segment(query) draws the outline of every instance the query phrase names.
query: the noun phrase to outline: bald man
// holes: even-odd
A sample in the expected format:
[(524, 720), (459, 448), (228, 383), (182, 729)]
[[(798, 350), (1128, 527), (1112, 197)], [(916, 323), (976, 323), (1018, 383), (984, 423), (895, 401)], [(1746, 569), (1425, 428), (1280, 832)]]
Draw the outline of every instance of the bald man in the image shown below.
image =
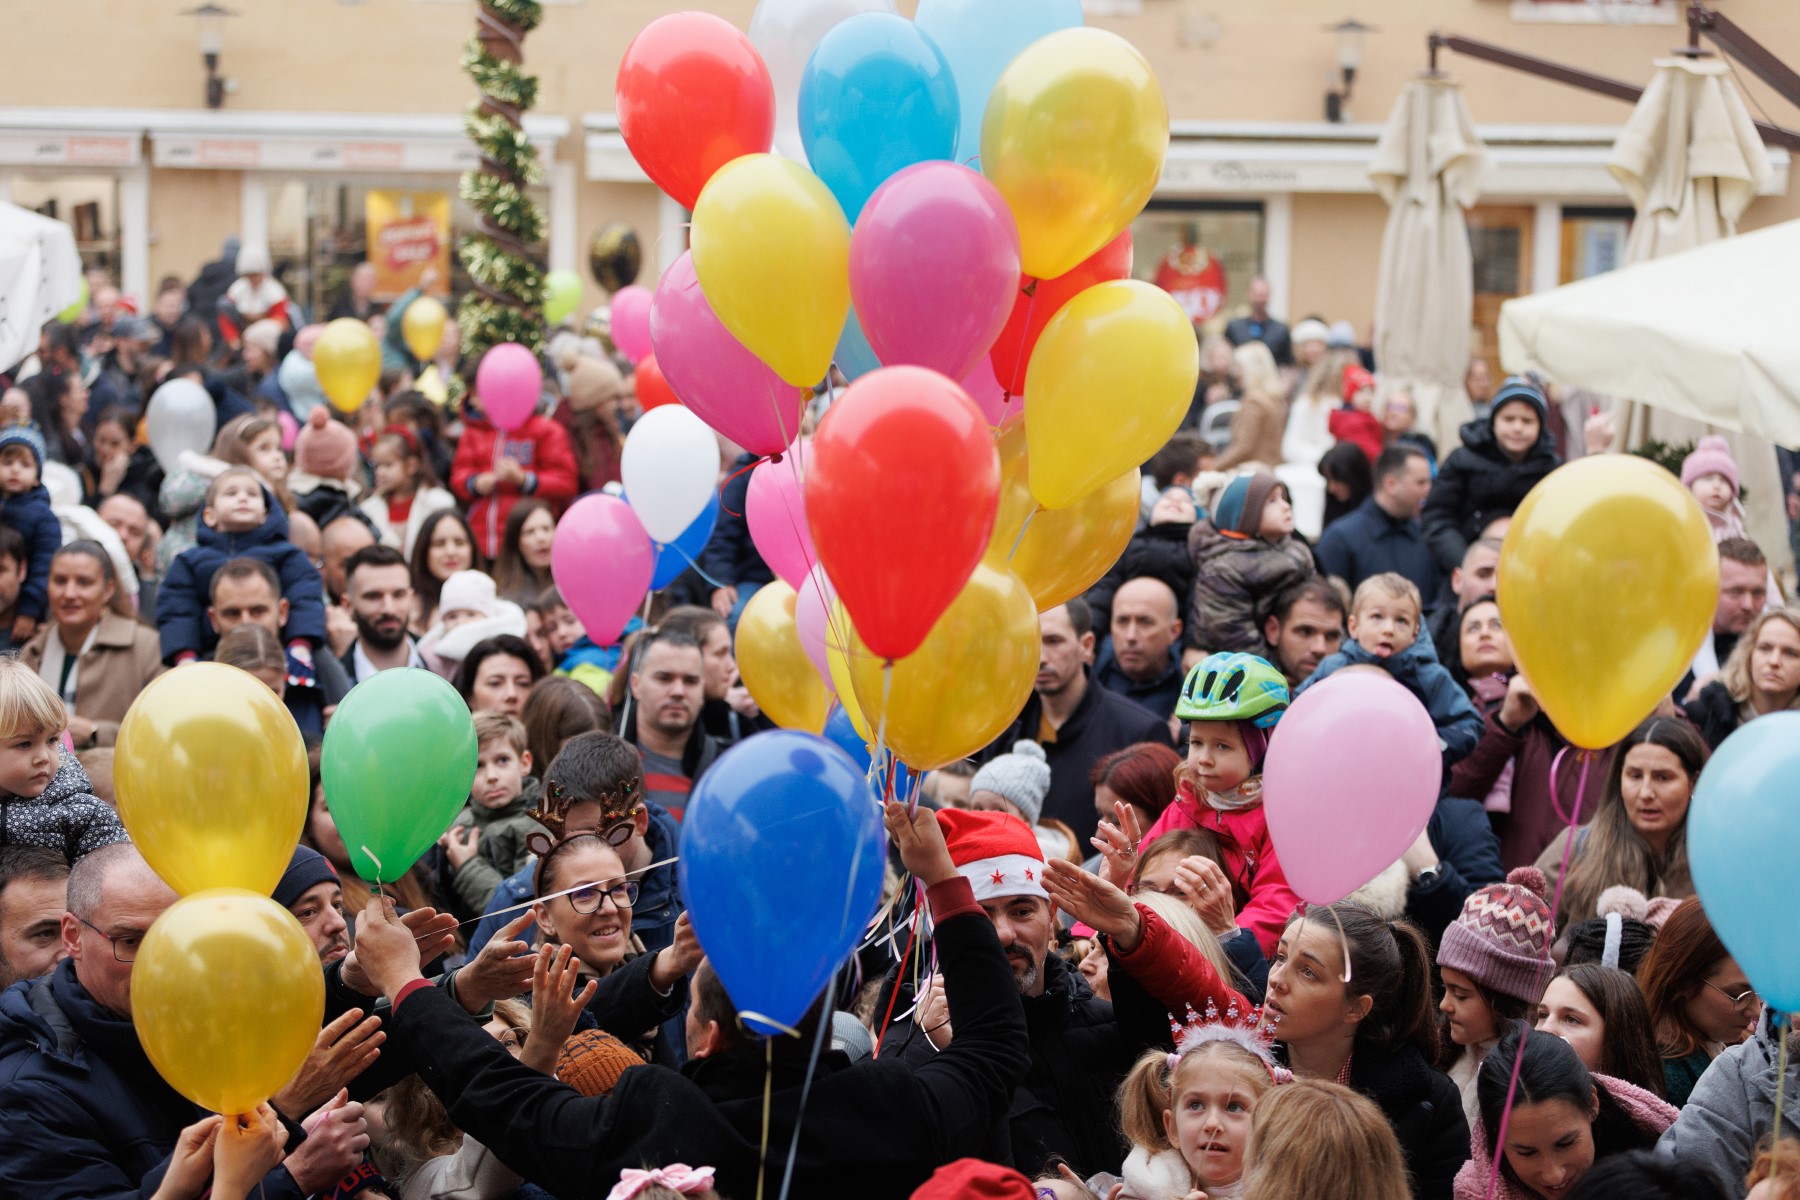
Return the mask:
[(1170, 585), (1155, 576), (1139, 576), (1121, 585), (1112, 602), (1110, 636), (1094, 667), (1094, 678), (1104, 687), (1126, 697), (1165, 720), (1172, 719), (1182, 682), (1180, 647), (1182, 628), (1179, 600)]

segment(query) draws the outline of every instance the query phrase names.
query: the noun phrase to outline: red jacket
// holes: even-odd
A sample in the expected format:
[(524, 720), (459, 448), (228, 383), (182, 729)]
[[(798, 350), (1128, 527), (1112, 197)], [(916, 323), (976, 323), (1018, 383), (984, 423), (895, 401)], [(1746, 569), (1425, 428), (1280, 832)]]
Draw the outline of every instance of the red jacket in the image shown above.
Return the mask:
[(1385, 436), (1381, 424), (1373, 414), (1352, 408), (1340, 408), (1328, 414), (1329, 433), (1340, 442), (1348, 441), (1362, 449), (1372, 464), (1380, 455), (1384, 448)]
[[(522, 494), (547, 500), (558, 515), (579, 493), (577, 466), (568, 437), (561, 425), (546, 416), (534, 415), (519, 429), (502, 436), (473, 406), (465, 410), (463, 431), (452, 466), (451, 487), (457, 497), (470, 504), (468, 516), (484, 555), (491, 560), (497, 557), (507, 517)], [(528, 475), (524, 488), (501, 482), (493, 496), (478, 496), (471, 490), (471, 480), (478, 475), (493, 471), (499, 456), (513, 457)]]
[(1217, 835), (1223, 852), (1225, 873), (1240, 884), (1249, 899), (1238, 915), (1238, 925), (1253, 932), (1267, 957), (1272, 958), (1283, 931), (1300, 900), (1287, 882), (1275, 852), (1262, 804), (1229, 812), (1214, 810), (1183, 784), (1178, 795), (1142, 838), (1143, 845), (1171, 829), (1194, 828), (1210, 830)]

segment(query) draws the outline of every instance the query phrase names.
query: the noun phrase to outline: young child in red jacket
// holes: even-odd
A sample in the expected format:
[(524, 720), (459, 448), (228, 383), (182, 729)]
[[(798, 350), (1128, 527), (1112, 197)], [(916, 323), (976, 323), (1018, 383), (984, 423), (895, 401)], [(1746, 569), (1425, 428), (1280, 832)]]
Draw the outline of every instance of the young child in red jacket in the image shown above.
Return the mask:
[(544, 498), (558, 514), (579, 492), (577, 465), (568, 437), (562, 426), (547, 416), (535, 413), (518, 429), (503, 433), (494, 427), (472, 397), (464, 405), (464, 429), (453, 463), (451, 486), (456, 496), (469, 504), (468, 517), (485, 556), (491, 561), (498, 555), (502, 533), (511, 508), (523, 495)]

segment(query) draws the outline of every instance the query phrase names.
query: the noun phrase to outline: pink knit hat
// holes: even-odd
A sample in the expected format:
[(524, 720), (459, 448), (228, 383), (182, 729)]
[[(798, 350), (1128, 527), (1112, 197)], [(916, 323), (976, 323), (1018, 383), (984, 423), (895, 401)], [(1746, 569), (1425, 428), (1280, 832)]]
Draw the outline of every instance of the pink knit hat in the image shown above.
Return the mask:
[(1534, 867), (1521, 867), (1510, 872), (1505, 883), (1480, 888), (1468, 897), (1458, 918), (1447, 928), (1441, 940), (1437, 961), (1440, 968), (1456, 969), (1489, 990), (1530, 1003), (1538, 1002), (1555, 969), (1550, 952), (1554, 934), (1552, 915), (1543, 895), (1547, 888), (1546, 876)]
[(1700, 439), (1695, 448), (1682, 462), (1680, 477), (1684, 487), (1690, 487), (1698, 479), (1709, 474), (1719, 474), (1727, 480), (1734, 494), (1739, 490), (1739, 473), (1728, 443), (1724, 438), (1717, 436), (1707, 436)]
[(294, 450), (294, 465), (297, 470), (320, 478), (347, 481), (357, 469), (358, 445), (355, 433), (345, 425), (331, 418), (324, 405), (319, 405), (309, 413), (307, 422), (296, 438)]

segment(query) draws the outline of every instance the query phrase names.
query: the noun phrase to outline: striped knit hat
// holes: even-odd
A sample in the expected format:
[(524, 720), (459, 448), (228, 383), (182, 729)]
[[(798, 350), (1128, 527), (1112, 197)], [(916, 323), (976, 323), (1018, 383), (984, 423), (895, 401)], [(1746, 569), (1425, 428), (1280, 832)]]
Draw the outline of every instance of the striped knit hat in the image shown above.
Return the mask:
[(1443, 933), (1437, 960), (1439, 967), (1460, 971), (1488, 990), (1530, 1003), (1538, 1002), (1555, 969), (1550, 952), (1554, 931), (1551, 911), (1543, 895), (1548, 890), (1545, 875), (1532, 866), (1514, 869), (1503, 883), (1484, 887), (1469, 895), (1458, 917)]

